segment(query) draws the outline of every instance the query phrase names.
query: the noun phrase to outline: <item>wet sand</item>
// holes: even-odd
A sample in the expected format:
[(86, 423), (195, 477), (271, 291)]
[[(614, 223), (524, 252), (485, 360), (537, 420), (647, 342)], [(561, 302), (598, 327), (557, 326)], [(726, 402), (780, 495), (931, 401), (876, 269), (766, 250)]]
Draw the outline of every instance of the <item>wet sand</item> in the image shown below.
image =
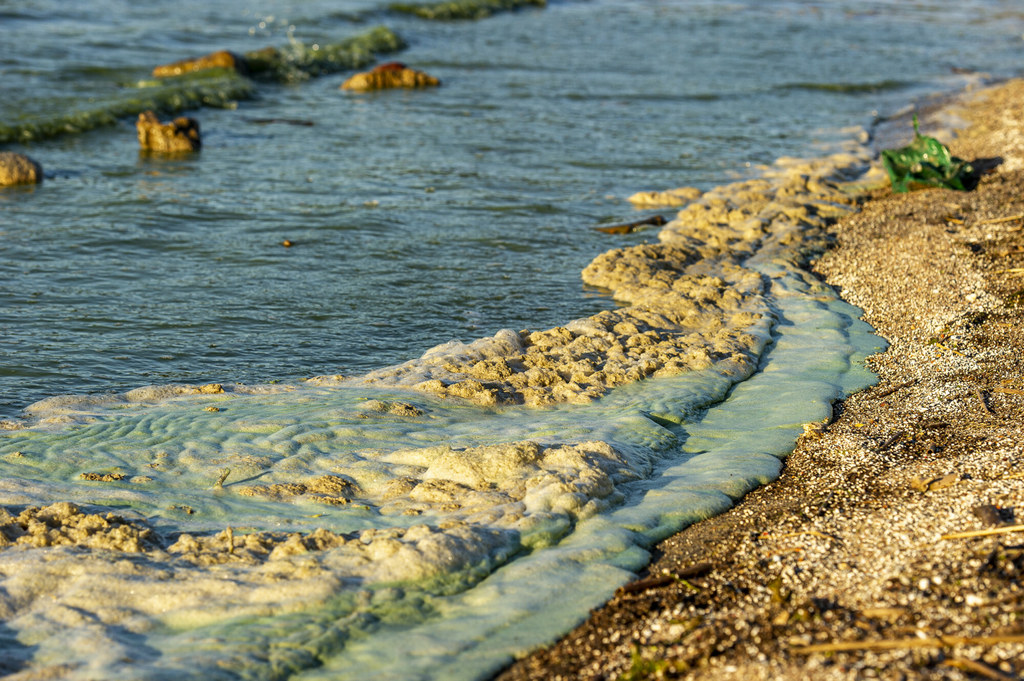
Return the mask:
[[(922, 133), (937, 136), (960, 158), (1001, 160), (972, 193), (929, 188), (897, 195), (886, 187), (868, 192), (861, 210), (829, 227), (835, 245), (813, 265), (816, 273), (864, 311), (864, 317), (891, 346), (868, 361), (880, 383), (835, 406), (833, 422), (808, 426), (778, 480), (752, 493), (729, 512), (693, 526), (657, 546), (651, 568), (560, 641), (521, 660), (496, 677), (502, 681), (533, 679), (798, 679), (1013, 679), (1024, 675), (1024, 467), (1024, 81), (1013, 81), (973, 92), (922, 113)], [(905, 136), (881, 144), (892, 147), (910, 141), (909, 119), (889, 129)]]

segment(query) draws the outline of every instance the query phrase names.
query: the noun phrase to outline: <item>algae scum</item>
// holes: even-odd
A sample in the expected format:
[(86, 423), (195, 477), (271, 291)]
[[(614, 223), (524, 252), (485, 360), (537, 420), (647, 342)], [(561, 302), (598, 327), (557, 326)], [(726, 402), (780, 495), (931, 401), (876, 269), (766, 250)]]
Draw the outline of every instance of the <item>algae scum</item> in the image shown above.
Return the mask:
[[(848, 197), (828, 182), (863, 168), (864, 158), (843, 155), (708, 192), (667, 225), (657, 243), (606, 252), (586, 270), (633, 304), (541, 333), (520, 334), (507, 330), (468, 345), (448, 343), (407, 364), (355, 378), (318, 377), (299, 385), (254, 388), (239, 385), (157, 386), (108, 397), (50, 398), (28, 408), (33, 426), (9, 431), (0, 444), (0, 495), (17, 511), (1, 516), (0, 535), (11, 548), (0, 553), (6, 626), (18, 635), (10, 658), (33, 668), (57, 667), (69, 678), (115, 677), (128, 659), (132, 678), (281, 678), (296, 674), (329, 678), (477, 678), (521, 650), (552, 637), (645, 564), (649, 543), (726, 507), (751, 488), (772, 478), (804, 422), (828, 418), (831, 401), (871, 379), (859, 365), (877, 341), (834, 294), (799, 269), (807, 253), (818, 251), (827, 217), (852, 209)], [(399, 648), (411, 657), (381, 656)]]
[[(923, 64), (895, 86), (884, 58), (865, 54), (852, 78), (847, 52), (881, 29), (892, 46), (927, 19), (935, 52), (953, 56), (986, 35), (993, 70), (1019, 43), (1019, 13), (966, 24), (960, 9), (937, 2), (929, 14), (880, 2), (875, 15), (850, 5), (689, 3), (523, 3), (498, 1), (391, 8), (371, 2), (282, 4), (256, 12), (185, 4), (182, 24), (155, 23), (147, 16), (31, 5), (3, 15), (28, 37), (60, 37), (61, 54), (40, 39), (11, 73), (27, 86), (2, 104), (3, 130), (48, 171), (42, 186), (0, 192), (5, 221), (3, 336), (5, 421), (0, 450), (0, 672), (69, 678), (482, 679), (520, 652), (555, 638), (645, 565), (651, 542), (726, 507), (751, 488), (773, 478), (804, 424), (828, 418), (831, 401), (872, 381), (862, 362), (879, 344), (851, 309), (804, 270), (826, 244), (823, 227), (857, 206), (843, 186), (862, 177), (873, 161), (862, 147), (836, 152), (848, 133), (833, 130), (836, 120), (856, 123), (882, 100), (959, 82)], [(189, 111), (203, 121), (204, 151), (190, 158), (137, 157), (128, 117), (140, 106)], [(402, 60), (442, 77), (437, 91), (344, 95), (337, 88), (344, 76), (398, 50)], [(149, 67), (221, 48), (268, 61), (260, 74), (211, 73), (152, 83)], [(705, 187), (674, 193), (662, 230), (611, 237), (589, 228), (632, 216), (627, 195), (685, 185)], [(843, 49), (813, 59), (792, 50), (794, 35), (831, 33)], [(818, 142), (829, 148), (822, 160), (747, 168)], [(676, 65), (649, 47), (683, 41), (703, 65)], [(727, 37), (738, 49), (717, 56), (702, 41)], [(772, 54), (782, 65), (755, 72)]]

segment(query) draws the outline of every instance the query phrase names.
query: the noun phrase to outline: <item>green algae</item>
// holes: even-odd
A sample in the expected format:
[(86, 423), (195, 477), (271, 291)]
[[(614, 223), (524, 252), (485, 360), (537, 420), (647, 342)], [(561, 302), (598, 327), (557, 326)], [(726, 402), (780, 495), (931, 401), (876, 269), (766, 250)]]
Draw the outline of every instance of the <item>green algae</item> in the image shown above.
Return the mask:
[(239, 99), (251, 98), (255, 92), (252, 82), (229, 70), (215, 69), (209, 71), (191, 74), (155, 84), (151, 80), (128, 88), (93, 108), (74, 110), (35, 120), (12, 124), (0, 124), (0, 143), (26, 142), (85, 132), (98, 128), (116, 125), (118, 120), (135, 116), (144, 111), (151, 110), (172, 113), (203, 107), (232, 108)]
[(364, 67), (372, 63), (378, 55), (392, 53), (402, 50), (406, 45), (403, 39), (387, 27), (378, 26), (365, 33), (335, 44), (321, 45), (306, 45), (295, 42), (284, 48), (269, 48), (248, 52), (244, 56), (251, 76), (256, 79), (284, 83), (298, 82), (311, 78)]
[(396, 12), (411, 14), (420, 18), (431, 20), (472, 20), (485, 18), (499, 12), (515, 10), (526, 7), (546, 7), (546, 0), (449, 0), (435, 3), (395, 3), (390, 5), (389, 9)]

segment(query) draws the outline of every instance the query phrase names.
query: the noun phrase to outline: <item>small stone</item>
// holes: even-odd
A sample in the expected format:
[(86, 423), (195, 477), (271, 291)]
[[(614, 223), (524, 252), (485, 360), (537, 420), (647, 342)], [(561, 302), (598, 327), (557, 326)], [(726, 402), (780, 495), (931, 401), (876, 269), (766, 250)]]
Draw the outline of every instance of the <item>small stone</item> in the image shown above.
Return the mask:
[(141, 149), (165, 153), (198, 151), (201, 147), (201, 140), (198, 122), (190, 117), (179, 117), (168, 123), (161, 123), (153, 111), (147, 111), (140, 114), (137, 123), (138, 138)]
[(702, 191), (693, 187), (682, 187), (663, 191), (646, 191), (638, 192), (628, 197), (628, 201), (636, 206), (648, 208), (653, 207), (673, 207), (685, 205), (701, 197)]
[(215, 68), (223, 68), (233, 70), (243, 75), (248, 73), (247, 63), (243, 57), (226, 50), (222, 50), (197, 58), (183, 60), (155, 67), (152, 73), (153, 77), (171, 77), (193, 72)]
[(4, 151), (0, 153), (0, 186), (5, 186), (21, 184), (33, 184), (41, 182), (43, 178), (41, 165), (26, 155), (14, 152)]
[(950, 487), (954, 485), (961, 480), (961, 476), (956, 473), (950, 473), (941, 477), (934, 477), (926, 478), (916, 477), (911, 480), (911, 484), (912, 488), (922, 493), (940, 490)]
[(341, 89), (360, 91), (365, 91), (395, 88), (408, 88), (433, 87), (441, 85), (439, 79), (422, 72), (409, 68), (401, 62), (390, 62), (379, 65), (370, 71), (355, 74), (342, 83)]
[(987, 527), (998, 526), (1004, 524), (1003, 519), (999, 510), (995, 505), (981, 505), (972, 509), (972, 514), (981, 521), (982, 525)]
[(124, 480), (126, 476), (121, 473), (111, 473), (103, 474), (90, 472), (80, 474), (80, 479), (91, 481), (111, 482)]

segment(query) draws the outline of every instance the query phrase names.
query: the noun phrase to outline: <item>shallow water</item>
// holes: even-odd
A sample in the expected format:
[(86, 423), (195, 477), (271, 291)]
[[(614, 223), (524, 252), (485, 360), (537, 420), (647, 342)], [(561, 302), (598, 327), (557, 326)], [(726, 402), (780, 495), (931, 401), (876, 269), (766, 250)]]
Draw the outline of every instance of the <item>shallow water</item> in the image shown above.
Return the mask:
[[(4, 74), (16, 84), (0, 104), (2, 130), (25, 130), (78, 108), (96, 111), (149, 83), (151, 66), (222, 48), (328, 44), (386, 23), (409, 44), (397, 57), (444, 80), (440, 89), (355, 95), (337, 90), (346, 71), (288, 83), (260, 83), (236, 105), (190, 111), (203, 125), (204, 150), (188, 159), (139, 156), (130, 118), (85, 132), (8, 144), (40, 160), (48, 176), (40, 187), (0, 189), (4, 244), (0, 254), (0, 416), (13, 417), (0, 440), (0, 503), (14, 512), (60, 500), (149, 522), (165, 541), (143, 553), (77, 548), (4, 549), (0, 639), (11, 668), (60, 666), (68, 678), (482, 678), (516, 653), (557, 636), (646, 563), (649, 543), (712, 513), (774, 476), (805, 422), (828, 418), (831, 401), (871, 382), (862, 359), (880, 346), (850, 308), (798, 268), (798, 250), (816, 248), (814, 220), (797, 237), (775, 226), (750, 241), (751, 257), (724, 250), (679, 276), (726, 275), (738, 266), (764, 282), (737, 337), (746, 354), (718, 357), (687, 372), (619, 386), (592, 403), (479, 406), (402, 387), (363, 384), (358, 375), (414, 358), (453, 337), (467, 342), (507, 329), (542, 330), (618, 307), (607, 291), (581, 285), (580, 270), (605, 250), (658, 241), (653, 231), (612, 237), (589, 228), (671, 210), (636, 211), (625, 199), (635, 191), (692, 185), (705, 189), (759, 174), (778, 156), (835, 152), (875, 117), (917, 96), (1012, 72), (1024, 30), (1024, 14), (1007, 2), (854, 3), (558, 2), (473, 22), (426, 22), (395, 14), (372, 2), (177, 3), (175, 12), (38, 2), (0, 5), (1, 26), (24, 37), (25, 50), (5, 57)], [(452, 342), (408, 370), (420, 378), (475, 348)], [(662, 242), (690, 239), (685, 220), (664, 230)], [(710, 335), (719, 321), (664, 334)], [(204, 394), (181, 385), (214, 382), (228, 389)], [(381, 651), (408, 651), (397, 661)]]

